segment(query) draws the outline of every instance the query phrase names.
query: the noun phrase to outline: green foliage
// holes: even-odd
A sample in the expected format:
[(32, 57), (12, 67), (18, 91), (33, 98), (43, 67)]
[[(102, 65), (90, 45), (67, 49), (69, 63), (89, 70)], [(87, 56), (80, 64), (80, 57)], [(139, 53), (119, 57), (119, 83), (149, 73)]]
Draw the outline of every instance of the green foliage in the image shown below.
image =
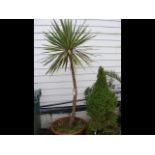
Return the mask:
[(91, 87), (86, 88), (85, 92), (84, 93), (86, 97), (90, 94), (93, 88), (93, 86)]
[(118, 125), (117, 120), (118, 116), (113, 112), (108, 112), (105, 116), (103, 120), (99, 122), (97, 122), (92, 119), (90, 120), (87, 130), (87, 134), (94, 134), (94, 131), (98, 132), (95, 134), (119, 134), (120, 130), (119, 126)]
[(116, 79), (117, 80), (121, 83), (121, 77), (119, 77), (119, 76), (116, 72), (112, 71), (105, 71), (105, 74), (112, 78)]
[(91, 33), (92, 32), (88, 31), (87, 27), (84, 22), (83, 24), (78, 26), (75, 24), (73, 24), (72, 20), (68, 20), (64, 19), (65, 20), (60, 19), (59, 22), (54, 21), (51, 26), (51, 30), (49, 32), (45, 33), (45, 37), (48, 43), (48, 44), (43, 46), (46, 51), (45, 53), (49, 55), (43, 60), (44, 65), (50, 65), (49, 69), (48, 69), (47, 73), (52, 73), (56, 71), (60, 68), (65, 68), (66, 71), (68, 65), (71, 60), (72, 62), (74, 67), (78, 65), (82, 66), (82, 68), (85, 62), (87, 64), (91, 62), (89, 55), (86, 51), (86, 50), (90, 50), (88, 46), (83, 46), (81, 47), (82, 44), (94, 37)]
[(91, 118), (90, 124), (89, 128), (94, 131), (102, 130), (107, 128), (111, 126), (115, 126), (116, 120), (117, 118), (113, 113), (117, 105), (117, 99), (114, 92), (111, 91), (108, 86), (106, 78), (106, 75), (103, 68), (101, 67), (99, 67), (97, 78), (97, 80), (92, 88), (88, 88), (86, 92), (85, 90), (86, 100), (87, 110), (88, 114)]

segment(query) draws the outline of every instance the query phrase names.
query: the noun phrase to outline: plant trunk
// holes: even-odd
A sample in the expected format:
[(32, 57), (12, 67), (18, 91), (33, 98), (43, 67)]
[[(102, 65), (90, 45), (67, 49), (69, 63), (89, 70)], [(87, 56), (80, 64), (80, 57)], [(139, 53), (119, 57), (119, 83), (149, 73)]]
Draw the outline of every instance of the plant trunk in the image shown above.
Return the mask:
[(69, 126), (70, 127), (72, 127), (73, 126), (76, 114), (76, 108), (77, 94), (77, 85), (76, 81), (75, 72), (73, 64), (72, 59), (70, 59), (70, 67), (72, 76), (73, 88), (73, 92), (72, 107), (72, 112), (70, 117)]

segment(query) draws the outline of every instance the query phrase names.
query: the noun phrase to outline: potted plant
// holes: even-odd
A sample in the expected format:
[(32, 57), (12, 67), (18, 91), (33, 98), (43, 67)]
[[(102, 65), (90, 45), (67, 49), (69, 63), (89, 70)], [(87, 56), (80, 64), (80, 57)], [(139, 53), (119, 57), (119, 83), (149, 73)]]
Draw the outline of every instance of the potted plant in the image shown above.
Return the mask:
[(83, 24), (78, 26), (75, 24), (73, 24), (72, 20), (59, 20), (59, 24), (57, 21), (53, 20), (53, 25), (52, 23), (51, 30), (47, 33), (45, 33), (46, 40), (48, 41), (48, 45), (44, 46), (46, 51), (47, 51), (48, 56), (44, 61), (44, 65), (50, 65), (49, 69), (48, 69), (47, 73), (52, 73), (60, 69), (60, 68), (64, 68), (66, 71), (67, 67), (69, 67), (71, 72), (73, 87), (73, 88), (72, 111), (70, 117), (67, 117), (61, 118), (53, 122), (51, 129), (56, 134), (81, 134), (84, 130), (86, 126), (86, 122), (83, 119), (76, 117), (76, 111), (77, 89), (77, 85), (75, 73), (75, 69), (77, 65), (84, 67), (84, 63), (88, 64), (88, 63), (92, 62), (87, 52), (84, 51), (88, 50), (88, 46), (79, 46), (81, 45), (87, 41), (94, 37), (90, 31), (88, 31), (87, 27), (84, 22)]
[[(117, 124), (117, 116), (114, 112), (115, 109), (117, 105), (117, 99), (114, 92), (111, 91), (108, 85), (106, 77), (106, 73), (102, 67), (99, 67), (97, 78), (97, 80), (93, 86), (93, 87), (87, 89), (85, 93), (86, 95), (86, 102), (87, 112), (91, 119), (89, 123), (88, 129), (89, 133), (96, 134), (114, 134), (114, 130), (115, 132), (118, 127)], [(114, 71), (113, 74), (114, 76)]]

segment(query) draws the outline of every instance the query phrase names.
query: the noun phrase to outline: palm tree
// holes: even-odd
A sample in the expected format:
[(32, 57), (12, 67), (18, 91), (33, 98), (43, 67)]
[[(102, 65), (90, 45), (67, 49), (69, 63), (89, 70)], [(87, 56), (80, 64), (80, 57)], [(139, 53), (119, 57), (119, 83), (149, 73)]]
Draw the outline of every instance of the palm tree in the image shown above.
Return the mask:
[(73, 24), (72, 20), (59, 20), (59, 23), (55, 20), (53, 20), (53, 22), (51, 26), (51, 30), (47, 33), (44, 33), (47, 41), (49, 43), (48, 45), (44, 45), (44, 47), (47, 52), (44, 52), (48, 54), (47, 58), (44, 61), (44, 65), (45, 65), (49, 64), (50, 66), (47, 72), (48, 73), (52, 73), (56, 71), (61, 68), (65, 68), (65, 71), (69, 65), (69, 67), (71, 71), (73, 86), (73, 94), (72, 107), (72, 111), (69, 124), (70, 128), (73, 124), (75, 119), (77, 94), (77, 84), (75, 74), (75, 70), (76, 66), (80, 65), (80, 66), (84, 67), (84, 63), (88, 64), (92, 61), (91, 60), (86, 50), (89, 50), (90, 47), (86, 46), (80, 46), (84, 43), (94, 37), (91, 32), (87, 30), (87, 25), (86, 27), (85, 22), (81, 25), (79, 25)]

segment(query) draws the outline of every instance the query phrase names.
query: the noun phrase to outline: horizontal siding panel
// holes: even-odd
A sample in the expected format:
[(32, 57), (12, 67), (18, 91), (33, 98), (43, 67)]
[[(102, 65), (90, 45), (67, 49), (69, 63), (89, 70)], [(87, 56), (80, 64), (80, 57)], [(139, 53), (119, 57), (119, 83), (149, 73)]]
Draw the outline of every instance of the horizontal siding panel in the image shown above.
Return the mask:
[[(99, 54), (96, 54), (92, 56), (89, 57), (94, 61), (101, 60), (101, 59), (105, 61), (111, 60), (116, 61), (114, 60), (119, 60), (119, 62), (121, 58), (121, 54), (116, 54), (118, 55), (114, 54), (103, 54), (97, 53)], [(42, 62), (43, 60), (44, 58), (45, 60), (48, 55), (38, 55), (34, 57), (34, 62)]]
[[(42, 83), (47, 83), (45, 82), (49, 83), (47, 82), (55, 83), (53, 82), (59, 83), (68, 82), (72, 81), (71, 75), (69, 76), (46, 76), (39, 78), (41, 77), (34, 77), (35, 82)], [(84, 76), (78, 75), (76, 76), (76, 80), (79, 81), (95, 80), (96, 80), (96, 75), (94, 74), (89, 74), (89, 76), (86, 76), (82, 75)]]
[[(70, 82), (64, 82), (63, 84), (59, 82), (58, 83), (54, 82), (56, 83), (49, 83), (51, 82), (47, 83), (39, 83), (35, 82), (35, 89), (39, 89), (39, 88), (51, 90), (52, 89), (59, 89), (68, 88), (72, 88), (73, 86), (72, 85), (72, 81), (68, 81)], [(79, 88), (85, 88), (90, 86), (96, 81), (94, 80), (88, 80), (90, 81), (86, 80), (84, 81), (77, 81), (77, 84)]]
[[(64, 75), (60, 76), (41, 76), (43, 77), (39, 76), (34, 76), (35, 83), (67, 83), (72, 82), (71, 74), (70, 76), (69, 74), (65, 76)], [(88, 74), (82, 74), (84, 75), (80, 74), (77, 74), (76, 77), (77, 82), (90, 81), (95, 81), (97, 77), (97, 73), (92, 73), (91, 75), (90, 73), (88, 77)]]
[[(102, 46), (104, 45), (100, 46), (96, 46), (88, 45), (92, 47), (93, 47), (94, 50), (98, 50), (104, 48), (106, 49), (111, 48), (119, 48), (120, 50), (121, 46)], [(38, 46), (40, 47), (35, 47), (33, 48), (40, 49), (44, 49), (43, 46), (43, 45)], [(85, 44), (80, 46), (79, 47), (84, 49), (85, 47), (83, 46), (89, 46)]]
[[(49, 89), (47, 88), (51, 89), (66, 88), (72, 88), (72, 82), (70, 81), (71, 82), (66, 82), (62, 84), (63, 83), (38, 83), (36, 82), (34, 83), (36, 87), (37, 88), (47, 89), (45, 88)], [(80, 87), (85, 87), (85, 88), (91, 85), (94, 81), (79, 81), (81, 82), (77, 82), (79, 88)]]
[[(95, 40), (91, 40), (86, 42), (81, 46), (91, 46), (96, 47), (100, 46), (98, 47), (102, 46), (100, 47), (105, 46), (111, 46), (116, 47), (116, 46), (120, 47), (121, 45), (121, 41), (105, 41), (99, 40), (93, 41)], [(45, 47), (42, 45), (49, 45), (49, 43), (45, 40), (38, 40), (34, 41), (34, 47)]]
[[(64, 91), (68, 90), (72, 90), (72, 83), (68, 84), (66, 83), (59, 85), (57, 83), (54, 85), (51, 83), (41, 83), (43, 84), (38, 85), (40, 84), (35, 84), (35, 88), (34, 86), (35, 89), (50, 90), (56, 91), (58, 93), (62, 91), (64, 92)], [(78, 90), (81, 89), (85, 90), (86, 88), (92, 86), (94, 83), (94, 81), (88, 81), (88, 83), (84, 83), (80, 82), (78, 86)], [(118, 83), (115, 85), (119, 88), (121, 88), (120, 84)]]
[[(103, 53), (104, 54), (116, 54), (114, 55), (118, 54), (121, 54), (121, 48), (107, 48), (101, 47), (103, 48), (98, 48), (98, 49), (93, 47), (93, 50), (91, 50), (87, 51), (93, 54)], [(41, 48), (34, 48), (34, 54), (35, 56), (40, 54), (43, 55), (44, 55), (45, 50)]]
[[(100, 33), (101, 34), (97, 34), (94, 38), (91, 39), (94, 40), (104, 40), (102, 41), (107, 40), (109, 40), (114, 41), (112, 40), (116, 41), (120, 41), (121, 39), (121, 35), (108, 34), (104, 34)], [(34, 40), (44, 40), (45, 38), (45, 36), (41, 33), (36, 33), (34, 36)]]
[[(120, 34), (121, 33), (121, 29), (119, 28), (115, 28), (101, 27), (93, 27), (89, 26), (88, 29), (89, 31), (90, 29), (92, 33), (98, 33), (96, 34), (105, 33)], [(50, 26), (35, 26), (34, 29), (34, 33), (40, 33), (38, 34), (45, 32), (49, 32), (51, 30)]]
[[(46, 76), (36, 76), (33, 78), (37, 81), (35, 81), (35, 85), (37, 85), (42, 84), (42, 85), (46, 84), (50, 84), (54, 83), (56, 84), (61, 83), (63, 86), (64, 82), (65, 84), (70, 83), (72, 83), (72, 80), (70, 79), (71, 75), (65, 75), (67, 76), (53, 76), (52, 78), (53, 80), (50, 80), (50, 78)], [(97, 73), (95, 74), (94, 72), (93, 74), (88, 74), (80, 75), (76, 75), (80, 77), (77, 78), (77, 81), (78, 83), (88, 81), (95, 81), (97, 77), (96, 78), (97, 74)], [(121, 72), (115, 72), (119, 75), (121, 75)], [(48, 81), (45, 81), (45, 79), (48, 79)], [(54, 89), (55, 87), (53, 88), (52, 86), (51, 89)], [(63, 87), (61, 88), (67, 88), (65, 87), (61, 86)], [(54, 81), (54, 79), (55, 79), (57, 80)], [(87, 77), (90, 76), (90, 78)], [(64, 77), (63, 80), (62, 77)], [(59, 77), (60, 77), (61, 77), (60, 79)]]
[[(61, 80), (59, 81), (51, 81), (53, 82), (49, 81), (41, 81), (43, 82), (37, 81), (39, 82), (35, 81), (35, 84), (54, 84), (52, 83), (57, 84), (58, 83), (62, 85), (65, 83), (69, 84), (73, 82), (70, 80)], [(83, 82), (88, 81), (86, 82), (91, 81), (95, 81), (95, 78), (94, 80), (92, 79), (87, 80), (83, 79), (81, 80), (77, 80), (77, 83)]]
[[(86, 69), (80, 69), (80, 68), (76, 70), (76, 75), (84, 75), (97, 74), (98, 69), (98, 65), (96, 68), (95, 66), (92, 70), (90, 67)], [(50, 76), (52, 75), (45, 75), (45, 74), (47, 70), (48, 69), (35, 69), (34, 72), (34, 76)], [(65, 76), (71, 76), (70, 70), (66, 70), (65, 73), (63, 69), (62, 69), (59, 71), (54, 73), (52, 76), (62, 76), (62, 75)], [(113, 66), (109, 67), (104, 67), (106, 71), (107, 70), (111, 70), (115, 71), (119, 73), (121, 72), (121, 70), (120, 66)]]
[[(101, 65), (102, 66), (106, 67), (109, 66), (120, 66), (121, 64), (120, 60), (115, 60), (117, 61), (112, 60), (104, 61), (103, 60), (101, 57), (102, 60), (94, 61), (91, 63), (91, 65), (85, 67), (85, 69), (90, 68), (94, 68), (95, 66), (95, 68)], [(39, 63), (34, 63), (34, 69), (46, 69), (44, 68), (49, 69), (47, 68), (51, 65), (50, 64), (46, 66), (43, 66), (41, 63), (37, 62)], [(77, 68), (79, 68), (78, 66)]]
[[(72, 88), (67, 88), (69, 89), (65, 89), (65, 92), (63, 89), (59, 89), (59, 91), (54, 90), (56, 89), (50, 90), (43, 89), (42, 92), (42, 96), (51, 96), (51, 94), (54, 95), (71, 95), (72, 93)], [(78, 93), (84, 93), (85, 88), (78, 88)]]
[[(102, 20), (98, 19), (100, 20), (95, 19), (97, 20), (91, 20), (87, 19), (86, 21), (85, 19), (85, 24), (93, 27), (93, 26), (97, 27), (95, 26), (100, 27), (115, 27), (113, 28), (117, 27), (120, 28), (121, 26), (121, 21), (119, 20)], [(39, 19), (41, 20), (34, 20), (34, 24), (36, 27), (38, 26), (42, 27), (40, 26), (47, 26), (51, 25), (52, 19), (45, 19), (47, 20), (43, 19)], [(77, 25), (81, 25), (82, 24), (84, 20), (83, 19), (81, 20), (77, 20)], [(75, 20), (73, 20), (73, 23), (75, 23)], [(59, 22), (59, 20), (55, 20), (58, 22)]]
[[(52, 95), (50, 94), (51, 95), (43, 94), (41, 95), (44, 96), (46, 98), (50, 98), (51, 100), (51, 97), (56, 97), (54, 96), (61, 97), (59, 96), (66, 97), (71, 97), (70, 102), (72, 100), (73, 94), (72, 92), (66, 93), (65, 93), (62, 91), (61, 90), (60, 88), (58, 93), (52, 93)], [(78, 89), (78, 97), (82, 97), (80, 99), (84, 98), (84, 90), (86, 89), (83, 89), (83, 91), (79, 91)], [(42, 100), (46, 101), (48, 100), (45, 100), (42, 96)], [(72, 90), (72, 88), (70, 88), (71, 92)], [(56, 100), (54, 101), (58, 101), (60, 100)], [(69, 90), (70, 89), (68, 89), (68, 90)], [(69, 101), (69, 100), (68, 99), (68, 101)]]

